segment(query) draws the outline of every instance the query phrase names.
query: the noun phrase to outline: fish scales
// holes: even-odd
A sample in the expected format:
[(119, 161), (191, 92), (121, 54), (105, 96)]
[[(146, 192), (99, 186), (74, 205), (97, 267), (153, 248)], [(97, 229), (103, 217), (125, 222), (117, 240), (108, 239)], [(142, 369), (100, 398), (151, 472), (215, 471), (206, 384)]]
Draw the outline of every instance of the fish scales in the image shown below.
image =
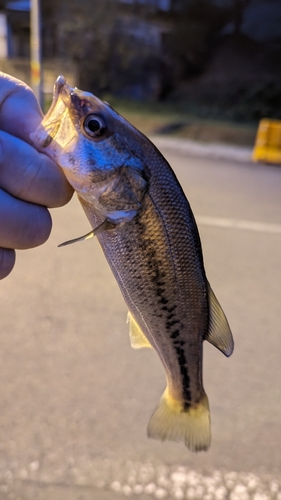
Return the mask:
[[(233, 351), (233, 340), (226, 318), (210, 287), (205, 274), (200, 239), (195, 221), (189, 204), (175, 175), (168, 163), (150, 141), (137, 131), (113, 110), (90, 94), (69, 87), (61, 76), (56, 83), (52, 108), (33, 137), (34, 142), (42, 146), (63, 168), (69, 180), (77, 191), (79, 199), (94, 230), (84, 237), (96, 235), (119, 286), (129, 310), (130, 329), (132, 344), (136, 347), (150, 345), (157, 351), (166, 372), (167, 387), (149, 422), (147, 435), (159, 439), (183, 440), (191, 451), (206, 450), (210, 444), (210, 421), (208, 400), (203, 387), (202, 374), (203, 340), (207, 339), (228, 356)], [(102, 136), (101, 125), (108, 130), (105, 143), (89, 127), (98, 128)], [(64, 129), (73, 136), (71, 140), (66, 140)], [(62, 118), (62, 101), (66, 107)], [(60, 111), (57, 118), (56, 105)]]
[[(187, 405), (192, 402), (198, 402), (202, 394), (202, 378), (197, 375), (201, 372), (202, 342), (208, 328), (208, 305), (203, 263), (200, 255), (190, 243), (192, 234), (196, 229), (193, 224), (189, 204), (182, 195), (180, 186), (170, 171), (169, 165), (161, 158), (153, 154), (147, 160), (147, 170), (153, 170), (154, 175), (149, 187), (149, 192), (137, 217), (129, 224), (98, 235), (99, 240), (128, 306), (142, 330), (160, 355), (164, 349), (167, 354), (165, 364), (171, 376), (169, 382), (175, 398), (181, 395)], [(169, 184), (166, 178), (165, 169), (169, 178)]]

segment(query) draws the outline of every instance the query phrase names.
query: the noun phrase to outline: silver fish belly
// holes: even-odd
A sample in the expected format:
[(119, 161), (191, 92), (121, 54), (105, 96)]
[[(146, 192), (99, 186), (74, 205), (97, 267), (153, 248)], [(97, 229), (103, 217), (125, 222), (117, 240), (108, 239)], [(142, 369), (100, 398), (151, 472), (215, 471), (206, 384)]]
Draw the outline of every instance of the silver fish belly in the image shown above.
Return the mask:
[(55, 86), (53, 105), (39, 128), (32, 137), (36, 145), (42, 148), (62, 167), (69, 181), (77, 192), (79, 199), (99, 241), (129, 309), (130, 330), (132, 346), (139, 347), (151, 345), (157, 352), (163, 364), (167, 380), (167, 387), (148, 424), (148, 436), (163, 440), (182, 440), (191, 451), (207, 450), (210, 444), (210, 418), (208, 400), (203, 387), (202, 374), (202, 347), (204, 339), (210, 341), (228, 357), (233, 351), (233, 341), (227, 320), (206, 278), (199, 235), (190, 206), (170, 166), (152, 143), (109, 107), (90, 94), (69, 87), (61, 76)]

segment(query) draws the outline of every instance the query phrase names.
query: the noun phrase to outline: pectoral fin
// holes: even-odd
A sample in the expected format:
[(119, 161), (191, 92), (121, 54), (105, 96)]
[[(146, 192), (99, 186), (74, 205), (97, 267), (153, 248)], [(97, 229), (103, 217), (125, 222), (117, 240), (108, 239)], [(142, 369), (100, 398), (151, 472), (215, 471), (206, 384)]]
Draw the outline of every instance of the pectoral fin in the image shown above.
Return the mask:
[(110, 222), (106, 219), (105, 221), (96, 228), (92, 230), (88, 233), (87, 234), (77, 238), (69, 240), (65, 242), (58, 245), (58, 247), (60, 247), (72, 244), (77, 242), (86, 240), (91, 238), (104, 231), (111, 229), (115, 227), (115, 224), (114, 224)]
[(224, 313), (216, 297), (209, 284), (208, 283), (209, 307), (209, 329), (208, 333), (204, 339), (208, 341), (216, 347), (228, 357), (232, 354), (234, 347), (234, 343), (231, 331), (228, 322)]
[(131, 345), (131, 347), (136, 349), (146, 347), (152, 347), (151, 345), (145, 336), (137, 323), (133, 317), (130, 312), (128, 312), (127, 319), (127, 323), (129, 323), (129, 330)]

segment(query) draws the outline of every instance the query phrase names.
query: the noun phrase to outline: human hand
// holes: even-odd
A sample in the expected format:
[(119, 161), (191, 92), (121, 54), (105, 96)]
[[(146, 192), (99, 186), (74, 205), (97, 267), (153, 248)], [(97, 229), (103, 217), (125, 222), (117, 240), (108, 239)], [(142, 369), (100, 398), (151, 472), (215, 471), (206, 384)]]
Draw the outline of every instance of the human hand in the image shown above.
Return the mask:
[(5, 278), (13, 269), (15, 262), (15, 249), (25, 249), (35, 247), (43, 243), (48, 239), (52, 225), (51, 217), (47, 208), (59, 207), (67, 203), (71, 198), (73, 191), (64, 176), (60, 168), (46, 155), (37, 151), (32, 144), (30, 138), (30, 133), (34, 131), (42, 120), (42, 114), (33, 92), (22, 82), (10, 76), (0, 72), (0, 279)]

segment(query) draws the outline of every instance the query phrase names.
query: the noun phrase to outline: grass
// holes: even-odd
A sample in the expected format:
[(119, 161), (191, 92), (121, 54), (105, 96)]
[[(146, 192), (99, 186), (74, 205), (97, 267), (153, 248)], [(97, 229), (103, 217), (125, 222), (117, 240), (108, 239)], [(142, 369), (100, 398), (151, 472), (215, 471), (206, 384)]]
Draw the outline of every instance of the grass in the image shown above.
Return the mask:
[(253, 147), (256, 134), (257, 126), (252, 124), (242, 124), (226, 121), (200, 118), (196, 116), (174, 108), (170, 105), (165, 105), (161, 103), (137, 103), (130, 101), (119, 100), (112, 98), (105, 99), (121, 114), (137, 128), (147, 135), (162, 135), (185, 138), (186, 139), (205, 142), (214, 142)]

